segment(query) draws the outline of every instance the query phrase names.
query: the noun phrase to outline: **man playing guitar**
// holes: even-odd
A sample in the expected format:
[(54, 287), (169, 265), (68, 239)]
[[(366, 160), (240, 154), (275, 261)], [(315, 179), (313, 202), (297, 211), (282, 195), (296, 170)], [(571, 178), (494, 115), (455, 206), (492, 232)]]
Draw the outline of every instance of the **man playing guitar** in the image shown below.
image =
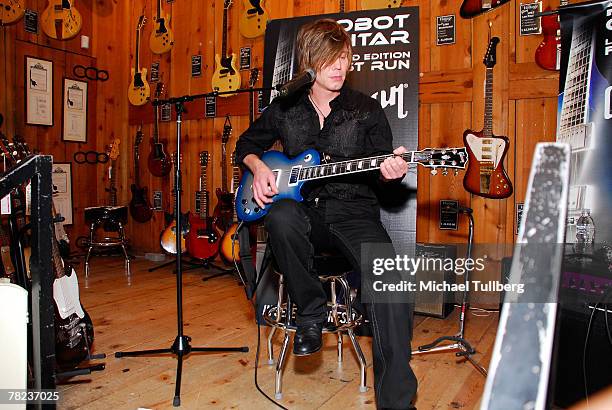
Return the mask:
[[(361, 174), (350, 174), (334, 180), (318, 180), (306, 185), (302, 191), (305, 200), (300, 203), (287, 199), (273, 201), (272, 197), (279, 193), (274, 173), (259, 157), (279, 139), (287, 156), (294, 157), (310, 147), (325, 153), (325, 159), (339, 161), (367, 156), (390, 154), (392, 150), (392, 136), (390, 126), (382, 108), (376, 100), (349, 88), (344, 83), (352, 61), (351, 39), (341, 26), (332, 20), (324, 19), (301, 27), (297, 42), (301, 74), (309, 69), (314, 70), (316, 78), (312, 86), (290, 96), (275, 99), (259, 118), (241, 136), (236, 147), (236, 160), (252, 171), (254, 198), (260, 208), (272, 203), (264, 223), (269, 235), (269, 242), (292, 299), (297, 305), (297, 329), (294, 341), (294, 355), (308, 355), (320, 351), (322, 327), (327, 317), (326, 294), (319, 280), (309, 269), (315, 251), (333, 249), (343, 254), (361, 275), (373, 275), (372, 271), (361, 271), (361, 244), (366, 243), (392, 243), (380, 220), (379, 203), (374, 191), (378, 187), (399, 182), (407, 172), (407, 163), (398, 156), (407, 150), (400, 146), (382, 163), (380, 170)], [(372, 324), (375, 389), (377, 408), (409, 409), (416, 392), (417, 380), (410, 366), (413, 305), (405, 303), (365, 303), (367, 314)]]

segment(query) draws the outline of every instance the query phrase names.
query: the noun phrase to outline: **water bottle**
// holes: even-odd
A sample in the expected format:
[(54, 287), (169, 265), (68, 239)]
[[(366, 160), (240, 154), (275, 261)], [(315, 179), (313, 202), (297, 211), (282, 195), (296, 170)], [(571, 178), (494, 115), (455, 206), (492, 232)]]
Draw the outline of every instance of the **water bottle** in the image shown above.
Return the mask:
[(579, 253), (592, 253), (594, 245), (595, 239), (595, 227), (594, 222), (590, 214), (590, 210), (586, 209), (582, 211), (581, 215), (576, 222), (576, 251)]

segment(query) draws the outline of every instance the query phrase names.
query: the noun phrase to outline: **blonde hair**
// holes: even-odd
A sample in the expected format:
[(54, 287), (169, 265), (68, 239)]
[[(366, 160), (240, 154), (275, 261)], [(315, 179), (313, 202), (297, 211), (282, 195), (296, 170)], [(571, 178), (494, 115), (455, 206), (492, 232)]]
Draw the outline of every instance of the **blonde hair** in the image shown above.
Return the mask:
[(299, 70), (302, 72), (309, 68), (318, 72), (323, 66), (334, 63), (343, 52), (348, 52), (348, 58), (349, 64), (352, 60), (352, 50), (350, 38), (348, 34), (341, 25), (334, 20), (330, 19), (321, 19), (316, 21), (306, 24), (300, 28), (297, 41), (297, 47), (299, 62)]

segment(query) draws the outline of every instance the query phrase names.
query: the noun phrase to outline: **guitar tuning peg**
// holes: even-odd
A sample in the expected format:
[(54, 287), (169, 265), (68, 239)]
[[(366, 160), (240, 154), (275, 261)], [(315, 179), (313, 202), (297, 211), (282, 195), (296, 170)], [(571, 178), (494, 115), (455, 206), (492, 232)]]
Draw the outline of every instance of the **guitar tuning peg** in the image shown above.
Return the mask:
[(429, 172), (431, 172), (431, 175), (437, 175), (438, 172), (437, 169), (433, 168), (435, 169), (433, 169)]
[(446, 176), (448, 175), (448, 171), (446, 167), (444, 169), (443, 167), (442, 173), (445, 177)]

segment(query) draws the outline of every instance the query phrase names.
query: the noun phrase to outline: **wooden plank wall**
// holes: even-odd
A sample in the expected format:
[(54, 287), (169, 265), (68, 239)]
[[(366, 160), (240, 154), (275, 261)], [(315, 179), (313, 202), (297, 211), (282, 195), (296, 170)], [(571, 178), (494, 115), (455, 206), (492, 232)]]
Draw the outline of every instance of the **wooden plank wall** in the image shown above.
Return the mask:
[[(163, 8), (172, 14), (172, 27), (175, 33), (175, 45), (171, 52), (160, 57), (149, 52), (148, 41), (155, 2), (151, 0), (117, 1), (78, 1), (76, 5), (85, 17), (84, 33), (91, 33), (91, 53), (78, 49), (78, 39), (67, 42), (51, 42), (43, 35), (26, 37), (21, 23), (2, 30), (6, 58), (0, 68), (7, 91), (0, 109), (14, 118), (6, 133), (22, 132), (33, 145), (52, 153), (62, 160), (70, 161), (75, 148), (101, 150), (114, 138), (121, 138), (117, 185), (119, 202), (127, 204), (130, 198), (130, 185), (133, 181), (132, 150), (137, 124), (129, 125), (130, 109), (126, 94), (134, 59), (135, 28), (138, 17), (143, 11), (149, 20), (144, 29), (140, 65), (149, 69), (153, 61), (160, 61), (160, 74), (170, 96), (211, 92), (211, 78), (214, 68), (214, 54), (221, 51), (223, 0), (199, 2), (176, 0), (171, 4), (163, 3)], [(516, 192), (507, 200), (491, 200), (470, 196), (462, 187), (462, 172), (456, 177), (431, 176), (420, 169), (419, 175), (417, 239), (422, 242), (464, 242), (467, 237), (467, 222), (461, 219), (459, 231), (442, 231), (438, 229), (439, 199), (455, 199), (474, 208), (476, 223), (475, 241), (482, 243), (513, 243), (515, 203), (523, 201), (534, 144), (540, 141), (552, 141), (555, 136), (558, 74), (540, 69), (534, 62), (534, 53), (543, 36), (519, 36), (519, 1), (512, 2), (471, 20), (459, 18), (460, 1), (404, 0), (404, 6), (420, 6), (420, 91), (419, 138), (421, 147), (462, 146), (462, 132), (468, 128), (479, 130), (483, 127), (485, 70), (482, 61), (487, 45), (490, 21), (492, 35), (500, 37), (494, 83), (494, 134), (509, 136), (511, 143), (506, 165)], [(57, 79), (63, 67), (68, 73), (73, 59), (91, 58), (93, 65), (109, 70), (110, 81), (93, 84), (95, 93), (88, 144), (66, 144), (60, 141), (59, 128), (27, 127), (23, 125), (23, 89), (13, 78), (20, 78), (23, 65), (21, 58), (24, 53), (56, 60), (56, 90), (61, 89)], [(221, 186), (220, 141), (224, 120), (223, 116), (213, 119), (192, 119), (183, 122), (184, 211), (194, 208), (194, 196), (198, 186), (198, 153), (206, 149), (212, 156), (208, 168), (208, 188), (211, 192), (212, 208), (216, 202), (214, 188)], [(82, 207), (106, 201), (104, 166), (75, 165), (75, 220), (82, 221)], [(272, 18), (331, 13), (339, 11), (339, 0), (267, 0), (265, 4)], [(242, 1), (235, 1), (229, 12), (228, 51), (239, 53), (240, 47), (249, 46), (253, 49), (252, 66), (261, 68), (263, 60), (263, 38), (247, 39), (241, 36), (238, 29), (239, 14), (244, 12)], [(162, 213), (156, 212), (153, 221), (142, 225), (130, 220), (128, 233), (134, 247), (141, 251), (159, 251), (158, 236), (164, 225)], [(145, 163), (153, 124), (144, 123), (145, 140), (141, 148), (141, 183), (151, 191), (164, 190), (164, 206), (169, 208), (170, 178), (156, 178), (146, 171)], [(455, 14), (457, 18), (456, 45), (435, 46), (435, 16)], [(248, 125), (247, 107), (228, 104), (234, 131), (228, 145), (228, 152), (232, 151), (237, 137)], [(190, 74), (191, 55), (203, 55), (203, 76), (193, 78)], [(160, 134), (170, 140), (170, 151), (175, 149), (175, 123), (161, 123)], [(346, 11), (361, 10), (361, 0), (346, 0)], [(556, 0), (543, 0), (543, 6), (558, 6)], [(43, 0), (27, 2), (42, 10)], [(243, 84), (247, 84), (249, 71), (242, 71)], [(56, 118), (61, 118), (60, 104), (56, 103)]]

